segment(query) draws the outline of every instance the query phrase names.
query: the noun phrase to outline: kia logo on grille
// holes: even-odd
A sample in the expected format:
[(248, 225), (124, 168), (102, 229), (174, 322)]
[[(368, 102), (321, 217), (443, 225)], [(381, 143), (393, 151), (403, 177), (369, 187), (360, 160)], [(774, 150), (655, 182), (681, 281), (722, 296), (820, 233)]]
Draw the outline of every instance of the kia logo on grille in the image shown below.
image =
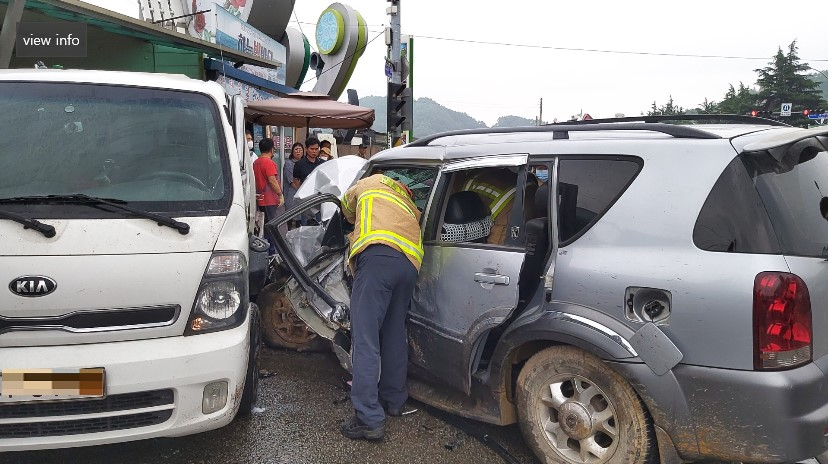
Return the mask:
[(56, 282), (51, 278), (44, 276), (21, 276), (11, 281), (9, 285), (10, 291), (20, 296), (29, 297), (37, 297), (47, 295), (53, 292), (56, 288)]

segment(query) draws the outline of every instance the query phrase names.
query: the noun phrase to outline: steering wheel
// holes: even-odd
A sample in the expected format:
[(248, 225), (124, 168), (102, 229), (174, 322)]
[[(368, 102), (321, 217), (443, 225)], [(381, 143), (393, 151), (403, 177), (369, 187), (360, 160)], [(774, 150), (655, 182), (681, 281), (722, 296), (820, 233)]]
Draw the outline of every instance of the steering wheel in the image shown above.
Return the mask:
[(182, 181), (196, 186), (200, 189), (206, 191), (208, 190), (207, 186), (199, 179), (191, 175), (182, 172), (166, 171), (154, 171), (137, 176), (137, 180), (153, 178), (166, 178), (179, 181)]

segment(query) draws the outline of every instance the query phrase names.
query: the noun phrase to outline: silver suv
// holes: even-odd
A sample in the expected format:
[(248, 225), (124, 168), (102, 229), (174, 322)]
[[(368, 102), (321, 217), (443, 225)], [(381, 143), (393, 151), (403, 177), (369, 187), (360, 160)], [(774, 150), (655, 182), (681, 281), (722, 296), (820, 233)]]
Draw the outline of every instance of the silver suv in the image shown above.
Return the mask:
[[(709, 458), (753, 462), (792, 462), (824, 453), (827, 443), (827, 128), (800, 129), (761, 119), (717, 116), (718, 121), (697, 117), (671, 124), (656, 117), (519, 128), (474, 130), (439, 134), (378, 154), (367, 163), (351, 156), (324, 164), (298, 194), (296, 207), (265, 227), (276, 239), (289, 276), (281, 291), (282, 311), (287, 304), (320, 336), (329, 339), (343, 366), (349, 368), (349, 272), (346, 265), (346, 222), (340, 217), (338, 198), (356, 177), (382, 172), (409, 185), (421, 210), (424, 258), (408, 320), (410, 396), (465, 417), (496, 424), (520, 423), (525, 439), (542, 461), (561, 463), (669, 463)], [(276, 226), (305, 211), (321, 212), (322, 225), (299, 228), (281, 236)], [(491, 187), (493, 195), (509, 195), (509, 204), (498, 212), (481, 192)], [(492, 240), (499, 223), (501, 239)]]

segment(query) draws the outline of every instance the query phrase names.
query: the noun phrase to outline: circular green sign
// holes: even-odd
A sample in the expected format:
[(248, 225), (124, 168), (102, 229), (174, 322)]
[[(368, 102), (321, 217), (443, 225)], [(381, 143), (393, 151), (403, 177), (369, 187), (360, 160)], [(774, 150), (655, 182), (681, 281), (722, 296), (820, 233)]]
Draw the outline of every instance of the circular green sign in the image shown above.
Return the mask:
[(342, 43), (345, 31), (344, 24), (344, 20), (341, 13), (332, 9), (327, 9), (320, 15), (316, 29), (316, 41), (320, 53), (326, 55), (336, 52)]

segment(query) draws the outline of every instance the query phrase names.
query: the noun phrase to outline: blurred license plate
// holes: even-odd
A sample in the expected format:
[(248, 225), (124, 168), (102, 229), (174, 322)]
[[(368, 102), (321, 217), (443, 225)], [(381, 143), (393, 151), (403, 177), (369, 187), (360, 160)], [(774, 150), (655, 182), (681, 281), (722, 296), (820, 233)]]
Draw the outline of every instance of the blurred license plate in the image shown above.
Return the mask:
[(84, 398), (100, 398), (104, 396), (104, 383), (105, 375), (104, 368), (83, 368), (79, 369), (3, 369), (0, 373), (0, 403), (45, 400), (58, 400)]

